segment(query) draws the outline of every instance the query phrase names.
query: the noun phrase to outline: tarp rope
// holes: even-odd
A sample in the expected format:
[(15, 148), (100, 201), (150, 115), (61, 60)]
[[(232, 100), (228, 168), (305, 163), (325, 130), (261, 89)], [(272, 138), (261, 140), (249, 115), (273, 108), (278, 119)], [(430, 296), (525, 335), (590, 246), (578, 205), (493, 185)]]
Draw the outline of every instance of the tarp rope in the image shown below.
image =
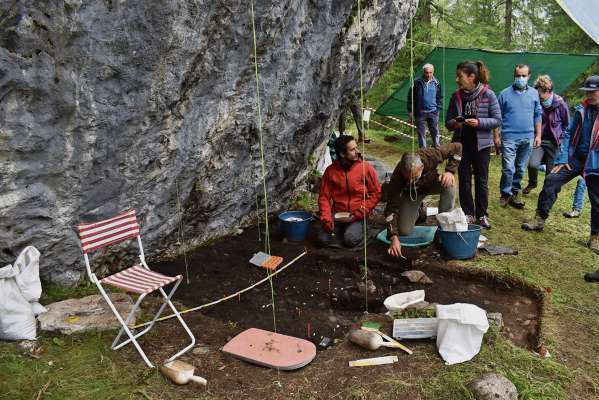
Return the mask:
[[(257, 126), (259, 139), (262, 181), (264, 201), (265, 239), (265, 251), (269, 256), (271, 254), (268, 213), (268, 199), (266, 179), (266, 171), (263, 140), (262, 121), (260, 98), (260, 89), (259, 85), (260, 81), (259, 76), (257, 54), (257, 41), (255, 23), (254, 0), (250, 0), (250, 4), (252, 28), (254, 66), (256, 89), (257, 124)], [(270, 283), (274, 332), (277, 332), (276, 320), (275, 299), (274, 288), (272, 280), (272, 274), (270, 270), (266, 268), (267, 277)]]
[[(358, 50), (359, 66), (360, 88), (360, 108), (361, 116), (360, 120), (362, 135), (361, 139), (362, 154), (365, 154), (365, 141), (366, 131), (365, 131), (363, 114), (364, 110), (363, 75), (362, 43), (361, 4), (361, 0), (357, 0), (358, 18)], [(364, 282), (366, 290), (365, 291), (365, 310), (368, 311), (368, 271), (367, 248), (368, 237), (367, 234), (367, 224), (366, 201), (367, 192), (366, 179), (366, 174), (365, 161), (362, 162), (363, 194), (363, 227), (364, 249)]]
[[(413, 121), (415, 116), (414, 111), (415, 107), (414, 100), (414, 57), (413, 53), (414, 47), (414, 42), (410, 40), (410, 68), (409, 72), (410, 76), (411, 94), (412, 116)], [(418, 196), (416, 186), (415, 180), (413, 183), (409, 183), (409, 193), (411, 201), (416, 201)], [(410, 127), (412, 139), (411, 144), (411, 153), (415, 153), (415, 127), (412, 123)], [(410, 32), (410, 39), (414, 39), (413, 38), (413, 16), (410, 20), (410, 24), (409, 28)], [(413, 2), (414, 1), (410, 0), (410, 8), (413, 9)], [(413, 171), (411, 171), (411, 175), (413, 176)], [(411, 167), (413, 170), (413, 163)]]

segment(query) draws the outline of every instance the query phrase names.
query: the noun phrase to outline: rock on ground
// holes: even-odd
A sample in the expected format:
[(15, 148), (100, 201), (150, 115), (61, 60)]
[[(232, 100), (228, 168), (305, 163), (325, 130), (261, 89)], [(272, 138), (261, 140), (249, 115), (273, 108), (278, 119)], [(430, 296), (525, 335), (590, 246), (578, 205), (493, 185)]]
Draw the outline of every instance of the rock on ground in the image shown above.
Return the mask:
[(512, 382), (500, 374), (494, 373), (487, 373), (469, 383), (467, 387), (473, 394), (476, 400), (517, 400), (518, 394), (516, 387)]
[(423, 272), (418, 270), (408, 270), (410, 271), (403, 272), (401, 275), (406, 278), (412, 283), (431, 284), (434, 282)]
[[(27, 245), (35, 245), (42, 253), (40, 269), (43, 279), (62, 285), (76, 284), (85, 274), (75, 226), (82, 221), (96, 221), (130, 208), (137, 209), (147, 256), (169, 257), (250, 224), (257, 217), (256, 196), (262, 205), (262, 171), (253, 58), (251, 2), (239, 0), (207, 1), (105, 1), (87, 0), (43, 1), (0, 1), (0, 160), (0, 265), (7, 264)], [(322, 148), (348, 99), (359, 95), (358, 22), (356, 0), (258, 0), (255, 6), (260, 97), (265, 166), (270, 211), (283, 210), (312, 168), (312, 155)], [(386, 70), (401, 47), (419, 1), (379, 0), (364, 2), (361, 17), (364, 91)], [(124, 260), (120, 252), (111, 250), (98, 253), (101, 272), (121, 269), (135, 257), (134, 253)]]
[[(99, 295), (92, 295), (78, 299), (70, 299), (50, 304), (46, 306), (47, 312), (38, 316), (41, 330), (50, 331), (58, 331), (63, 334), (71, 334), (91, 330), (107, 330), (120, 329), (121, 326), (104, 299)], [(121, 293), (111, 293), (109, 295), (118, 312), (123, 316), (127, 316), (130, 312), (133, 306), (133, 301), (128, 295)], [(140, 314), (138, 309), (131, 324), (135, 324), (135, 318)]]

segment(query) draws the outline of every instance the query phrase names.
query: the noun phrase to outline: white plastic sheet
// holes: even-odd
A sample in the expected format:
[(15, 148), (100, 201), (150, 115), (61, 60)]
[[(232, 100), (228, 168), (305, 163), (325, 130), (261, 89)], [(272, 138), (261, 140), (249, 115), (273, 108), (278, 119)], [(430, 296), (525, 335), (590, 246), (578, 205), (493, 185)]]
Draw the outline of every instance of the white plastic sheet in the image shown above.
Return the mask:
[(40, 253), (34, 246), (28, 246), (20, 254), (13, 265), (8, 265), (0, 269), (0, 339), (13, 340), (34, 340), (36, 336), (36, 315), (46, 311), (38, 302), (42, 289), (39, 277), (39, 263)]
[(599, 44), (599, 25), (597, 22), (597, 2), (589, 0), (557, 0), (557, 2), (576, 24), (578, 24), (582, 30), (598, 44)]
[(438, 321), (437, 338), (437, 345), (439, 353), (448, 365), (464, 362), (470, 360), (479, 353), (484, 335), (487, 331), (489, 327), (487, 316), (484, 310), (472, 304), (457, 303), (449, 305), (437, 305), (437, 317)]
[(436, 215), (436, 218), (440, 225), (442, 230), (447, 231), (459, 232), (463, 232), (468, 230), (468, 222), (466, 216), (461, 208), (455, 208), (454, 210), (442, 213)]

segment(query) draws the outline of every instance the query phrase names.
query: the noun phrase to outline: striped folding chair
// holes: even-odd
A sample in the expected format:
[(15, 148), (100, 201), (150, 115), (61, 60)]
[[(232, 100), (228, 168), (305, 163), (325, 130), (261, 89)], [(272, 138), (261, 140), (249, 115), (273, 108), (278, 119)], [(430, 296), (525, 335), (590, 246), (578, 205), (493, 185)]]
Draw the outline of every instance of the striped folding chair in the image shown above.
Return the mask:
[[(171, 301), (171, 298), (182, 280), (182, 276), (169, 277), (150, 270), (146, 263), (135, 211), (130, 210), (108, 219), (93, 223), (83, 223), (78, 225), (78, 229), (83, 253), (89, 278), (95, 284), (122, 326), (111, 347), (116, 350), (131, 342), (151, 369), (155, 366), (148, 359), (137, 340), (151, 329), (167, 305), (171, 308), (191, 339), (192, 343), (171, 357), (166, 362), (172, 361), (193, 347), (195, 343), (194, 336)], [(140, 263), (115, 274), (99, 279), (91, 270), (88, 254), (93, 251), (132, 238), (137, 238)], [(140, 332), (134, 333), (128, 326), (145, 296), (157, 289), (165, 300), (149, 325)], [(140, 294), (130, 314), (124, 319), (117, 310), (105, 291), (103, 285), (110, 285), (132, 293)], [(163, 287), (175, 282), (169, 294), (164, 291)], [(120, 341), (123, 334), (127, 335), (128, 339)]]

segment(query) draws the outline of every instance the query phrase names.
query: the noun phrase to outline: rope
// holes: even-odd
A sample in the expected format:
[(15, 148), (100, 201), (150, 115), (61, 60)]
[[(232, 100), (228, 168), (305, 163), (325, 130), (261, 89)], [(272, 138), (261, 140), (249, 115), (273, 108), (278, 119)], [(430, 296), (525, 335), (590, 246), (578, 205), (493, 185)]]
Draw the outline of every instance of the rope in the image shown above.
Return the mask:
[[(365, 154), (365, 138), (366, 134), (364, 126), (363, 109), (364, 111), (363, 74), (363, 69), (362, 48), (361, 44), (362, 40), (361, 7), (361, 0), (356, 0), (358, 9), (358, 52), (359, 64), (360, 86), (360, 106), (361, 116), (360, 120), (362, 133), (362, 154)], [(365, 161), (362, 162), (363, 194), (363, 226), (364, 248), (364, 282), (366, 290), (365, 291), (365, 309), (368, 313), (368, 273), (367, 250), (367, 224), (366, 201), (367, 190), (366, 177), (366, 170)]]
[[(396, 122), (411, 128), (415, 127), (415, 125), (395, 117), (388, 115), (381, 115), (381, 116), (392, 120)], [(408, 135), (395, 129), (375, 121), (375, 120), (371, 119), (371, 122), (373, 122), (390, 130), (411, 138), (412, 137)], [(448, 140), (452, 139), (450, 137), (442, 135), (439, 135), (443, 138)], [(374, 113), (376, 110), (367, 107), (366, 109), (369, 110)]]
[(180, 197), (179, 189), (178, 180), (176, 180), (177, 204), (178, 211), (179, 215), (179, 225), (178, 234), (180, 243), (183, 248), (184, 260), (186, 276), (186, 282), (189, 286), (190, 283), (188, 263), (187, 256), (186, 252), (187, 248), (184, 241), (183, 232), (182, 215)]
[[(414, 111), (415, 107), (414, 100), (414, 58), (413, 54), (414, 46), (414, 42), (410, 40), (410, 75), (411, 93), (412, 115), (413, 119), (415, 114)], [(409, 184), (409, 189), (410, 199), (414, 202), (417, 198), (416, 182), (413, 182), (413, 184)], [(414, 128), (416, 127), (412, 124), (410, 128), (412, 137), (411, 152), (414, 153), (415, 145), (415, 133)], [(413, 16), (410, 20), (410, 39), (414, 38), (413, 37)], [(414, 1), (410, 0), (410, 6), (413, 7), (413, 2)], [(411, 171), (411, 176), (413, 176), (413, 171)]]
[[(282, 267), (278, 269), (267, 277), (257, 282), (252, 285), (232, 294), (217, 300), (199, 306), (179, 312), (180, 315), (185, 314), (190, 312), (195, 311), (215, 305), (232, 298), (237, 297), (246, 292), (254, 288), (275, 276), (286, 269), (302, 257), (307, 254), (307, 249), (303, 252), (292, 260)], [(146, 326), (152, 323), (152, 320), (147, 322), (138, 324), (129, 328), (134, 329)], [(175, 317), (177, 314), (172, 314), (157, 319), (155, 322), (167, 320)]]
[[(261, 165), (263, 188), (264, 202), (265, 212), (264, 210), (265, 224), (265, 252), (269, 255), (271, 255), (268, 214), (268, 201), (266, 179), (266, 171), (264, 153), (262, 126), (262, 121), (260, 100), (259, 77), (257, 55), (257, 41), (255, 25), (254, 0), (250, 0), (251, 10), (253, 46), (254, 64), (256, 87), (256, 99), (258, 123), (258, 127)], [(277, 333), (276, 322), (275, 297), (271, 271), (267, 269), (267, 277), (270, 283), (271, 293), (274, 332)]]

